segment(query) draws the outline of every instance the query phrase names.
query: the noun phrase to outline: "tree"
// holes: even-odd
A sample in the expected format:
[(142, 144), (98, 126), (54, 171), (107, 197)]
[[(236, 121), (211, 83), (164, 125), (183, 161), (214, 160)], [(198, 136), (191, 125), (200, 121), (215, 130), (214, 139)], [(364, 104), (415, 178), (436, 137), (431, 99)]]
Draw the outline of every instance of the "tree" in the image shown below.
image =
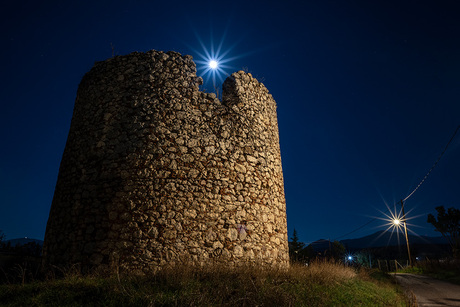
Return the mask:
[(331, 251), (331, 255), (334, 260), (339, 261), (344, 259), (346, 253), (346, 249), (343, 244), (336, 240), (337, 241), (332, 242)]
[(356, 254), (356, 261), (359, 265), (363, 266), (372, 267), (372, 259), (371, 261), (372, 256), (371, 252), (368, 250), (363, 250)]
[(428, 214), (427, 222), (433, 225), (436, 231), (440, 232), (449, 242), (452, 248), (453, 254), (456, 257), (460, 256), (460, 210), (452, 207), (448, 209), (446, 213), (444, 206), (439, 206), (435, 208), (438, 213), (437, 216), (437, 220), (432, 214)]
[(301, 254), (303, 258), (306, 262), (310, 262), (316, 258), (317, 254), (312, 245), (310, 243), (308, 246), (302, 249)]
[(0, 247), (4, 246), (3, 245), (3, 240), (5, 237), (5, 235), (1, 229), (0, 231)]
[(297, 233), (296, 229), (294, 229), (292, 237), (290, 238), (289, 247), (289, 253), (291, 261), (297, 261), (301, 260), (301, 253), (304, 248), (305, 244), (302, 242), (300, 242)]

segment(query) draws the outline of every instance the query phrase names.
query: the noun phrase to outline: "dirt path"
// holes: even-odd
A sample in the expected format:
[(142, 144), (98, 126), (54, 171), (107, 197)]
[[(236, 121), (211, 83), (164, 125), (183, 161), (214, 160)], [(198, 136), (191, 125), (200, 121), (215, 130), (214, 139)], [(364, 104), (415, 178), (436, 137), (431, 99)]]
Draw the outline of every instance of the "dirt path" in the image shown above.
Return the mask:
[(416, 297), (417, 302), (419, 306), (460, 306), (460, 285), (457, 285), (431, 278), (426, 276), (400, 273), (396, 275), (397, 281), (403, 286), (413, 292)]

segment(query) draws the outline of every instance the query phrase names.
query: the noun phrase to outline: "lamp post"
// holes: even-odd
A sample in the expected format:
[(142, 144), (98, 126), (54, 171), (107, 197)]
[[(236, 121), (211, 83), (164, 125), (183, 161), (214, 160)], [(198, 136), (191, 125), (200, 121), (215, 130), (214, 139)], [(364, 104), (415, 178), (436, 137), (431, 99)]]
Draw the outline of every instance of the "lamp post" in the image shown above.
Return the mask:
[(399, 226), (401, 222), (403, 222), (404, 229), (407, 247), (408, 254), (409, 260), (409, 264), (412, 268), (412, 261), (411, 257), (410, 248), (408, 237), (407, 229), (406, 218), (404, 208), (404, 204), (403, 200), (401, 200), (402, 212), (403, 219), (402, 220), (396, 219), (392, 222), (396, 225)]

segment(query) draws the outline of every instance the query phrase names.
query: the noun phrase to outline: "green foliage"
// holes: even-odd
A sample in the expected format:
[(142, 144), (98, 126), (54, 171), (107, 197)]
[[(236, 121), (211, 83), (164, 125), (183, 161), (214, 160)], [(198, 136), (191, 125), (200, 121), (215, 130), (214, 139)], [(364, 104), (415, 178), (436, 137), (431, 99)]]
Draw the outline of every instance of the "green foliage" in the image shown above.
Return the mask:
[[(291, 263), (301, 263), (305, 264), (311, 262), (317, 258), (318, 254), (315, 250), (311, 244), (305, 247), (304, 243), (299, 241), (298, 234), (295, 228), (289, 242), (289, 254)], [(328, 259), (332, 259), (337, 262), (342, 262), (344, 258), (346, 253), (346, 249), (343, 244), (338, 241), (329, 242), (329, 247), (323, 256)]]
[(331, 255), (334, 260), (338, 261), (342, 261), (344, 258), (346, 253), (346, 249), (343, 244), (336, 240), (337, 241), (332, 242), (331, 247)]
[(452, 207), (448, 209), (446, 213), (444, 206), (439, 206), (435, 208), (437, 212), (437, 219), (431, 214), (428, 215), (427, 222), (433, 225), (436, 231), (440, 232), (442, 235), (448, 239), (455, 257), (460, 257), (460, 210)]
[(424, 270), (421, 267), (417, 266), (409, 266), (402, 269), (401, 268), (398, 272), (398, 273), (402, 273), (419, 274), (424, 274)]
[(310, 262), (315, 259), (317, 254), (314, 249), (311, 245), (305, 246), (304, 242), (300, 242), (296, 231), (294, 228), (293, 234), (289, 242), (289, 254), (291, 263), (300, 263), (305, 264)]
[(290, 248), (291, 246), (292, 251), (299, 251), (304, 248), (304, 243), (299, 241), (298, 235), (296, 229), (294, 229), (292, 237), (290, 239), (292, 240), (288, 243), (290, 243)]
[(309, 262), (315, 259), (317, 254), (312, 245), (308, 245), (308, 246), (304, 248), (301, 252), (302, 257), (307, 261)]
[(295, 262), (304, 261), (304, 257), (302, 253), (302, 249), (303, 250), (305, 245), (304, 243), (299, 241), (298, 235), (296, 229), (294, 229), (293, 234), (288, 244), (289, 246), (289, 254), (291, 262)]
[(367, 267), (371, 267), (371, 262), (372, 255), (369, 251), (363, 250), (356, 254), (355, 256), (356, 261), (359, 265)]
[(401, 272), (408, 273), (419, 274), (426, 275), (460, 285), (460, 264), (458, 260), (452, 259), (450, 260), (445, 260), (441, 261), (437, 260), (429, 260), (418, 262), (411, 268), (407, 268)]

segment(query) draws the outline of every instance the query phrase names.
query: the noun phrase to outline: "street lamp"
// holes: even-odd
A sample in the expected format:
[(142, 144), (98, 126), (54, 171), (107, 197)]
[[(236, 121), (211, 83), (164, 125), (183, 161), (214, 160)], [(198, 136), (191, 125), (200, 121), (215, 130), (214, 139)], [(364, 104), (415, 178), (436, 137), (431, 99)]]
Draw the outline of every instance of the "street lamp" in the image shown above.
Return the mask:
[(402, 212), (403, 217), (402, 221), (397, 218), (394, 219), (393, 222), (396, 226), (398, 226), (403, 222), (404, 229), (406, 241), (407, 249), (408, 253), (409, 261), (410, 266), (412, 267), (412, 261), (411, 257), (410, 248), (407, 230), (407, 226), (405, 213), (404, 208), (404, 204), (403, 200), (401, 200)]

